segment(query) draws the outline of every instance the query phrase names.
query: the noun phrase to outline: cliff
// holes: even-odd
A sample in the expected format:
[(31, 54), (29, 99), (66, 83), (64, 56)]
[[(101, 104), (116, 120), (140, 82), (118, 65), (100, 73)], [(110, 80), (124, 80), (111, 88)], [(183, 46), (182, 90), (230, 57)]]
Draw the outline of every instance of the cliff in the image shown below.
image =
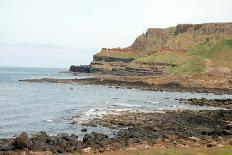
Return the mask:
[(151, 28), (147, 30), (146, 34), (143, 34), (137, 38), (136, 39), (132, 46), (128, 48), (128, 49), (136, 51), (150, 51), (157, 52), (166, 50), (173, 51), (186, 51), (194, 47), (198, 44), (203, 42), (207, 39), (208, 40), (221, 39), (219, 38), (230, 39), (232, 38), (232, 23), (208, 23), (206, 24), (180, 24), (175, 27), (168, 28), (164, 29)]
[[(115, 48), (111, 49), (104, 48), (98, 53), (93, 56), (93, 60), (87, 71), (91, 72), (118, 75), (157, 75), (168, 74), (199, 73), (223, 70), (230, 74), (232, 66), (230, 58), (232, 58), (232, 22), (228, 23), (216, 23), (194, 24), (180, 24), (175, 27), (165, 28), (149, 28), (146, 33), (141, 35), (135, 39), (135, 42), (129, 47), (122, 49)], [(219, 56), (222, 61), (217, 61)], [(72, 67), (71, 72), (76, 70)], [(212, 55), (212, 57), (208, 57), (208, 55)]]

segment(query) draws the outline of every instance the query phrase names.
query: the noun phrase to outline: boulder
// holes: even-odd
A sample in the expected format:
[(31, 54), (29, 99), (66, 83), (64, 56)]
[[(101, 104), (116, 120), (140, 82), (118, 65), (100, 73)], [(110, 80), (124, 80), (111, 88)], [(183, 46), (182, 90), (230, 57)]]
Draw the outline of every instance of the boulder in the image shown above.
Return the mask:
[(28, 149), (31, 145), (32, 144), (30, 139), (27, 133), (25, 132), (22, 133), (14, 140), (13, 145), (15, 149), (19, 149), (20, 150), (24, 149)]
[(46, 143), (48, 141), (49, 137), (46, 133), (47, 132), (41, 132), (43, 131), (37, 133), (33, 135), (32, 135), (31, 139), (33, 143)]
[(48, 151), (50, 151), (50, 148), (48, 144), (44, 143), (36, 143), (32, 145), (31, 150), (35, 152)]
[(88, 129), (85, 128), (81, 129), (81, 132), (87, 132), (87, 130)]

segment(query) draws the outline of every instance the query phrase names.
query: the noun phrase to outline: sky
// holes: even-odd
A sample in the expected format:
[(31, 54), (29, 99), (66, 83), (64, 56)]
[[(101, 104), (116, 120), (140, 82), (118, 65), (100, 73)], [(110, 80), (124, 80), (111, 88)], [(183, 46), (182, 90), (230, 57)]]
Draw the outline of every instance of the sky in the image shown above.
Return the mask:
[(89, 64), (92, 59), (92, 55), (100, 51), (102, 47), (112, 48), (115, 47), (126, 47), (131, 45), (137, 36), (145, 32), (147, 28), (157, 27), (162, 28), (173, 26), (182, 23), (198, 23), (221, 22), (232, 22), (232, 0), (0, 0), (0, 66), (35, 67), (44, 67), (67, 68), (71, 65)]

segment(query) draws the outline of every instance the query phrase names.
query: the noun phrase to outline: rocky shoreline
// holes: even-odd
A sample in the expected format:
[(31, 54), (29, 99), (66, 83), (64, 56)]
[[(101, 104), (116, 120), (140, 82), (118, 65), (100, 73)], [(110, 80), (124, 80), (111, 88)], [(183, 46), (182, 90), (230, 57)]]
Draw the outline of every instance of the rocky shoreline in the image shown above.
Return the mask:
[(206, 106), (220, 107), (221, 108), (232, 109), (232, 99), (229, 98), (225, 99), (210, 99), (202, 98), (200, 99), (192, 98), (190, 99), (179, 99), (180, 103), (184, 103), (193, 105)]
[(163, 83), (151, 84), (141, 81), (136, 80), (134, 81), (126, 77), (123, 78), (127, 80), (122, 80), (114, 79), (114, 76), (107, 77), (101, 76), (96, 76), (92, 75), (95, 76), (91, 78), (77, 79), (53, 79), (49, 78), (35, 79), (28, 79), (20, 80), (18, 81), (25, 82), (37, 82), (58, 83), (72, 83), (70, 84), (76, 83), (86, 85), (105, 85), (111, 87), (119, 88), (138, 89), (154, 91), (159, 91), (180, 92), (192, 92), (205, 93), (226, 94), (232, 94), (232, 89), (224, 88), (197, 87), (191, 86), (188, 87), (184, 85), (180, 82), (171, 82), (173, 81)]
[(116, 128), (120, 129), (114, 137), (109, 137), (101, 133), (92, 132), (90, 133), (86, 133), (81, 142), (76, 135), (70, 135), (63, 133), (56, 136), (49, 136), (44, 132), (40, 132), (29, 137), (25, 132), (21, 134), (16, 138), (4, 139), (0, 140), (0, 154), (7, 154), (27, 152), (46, 152), (51, 154), (62, 153), (60, 154), (68, 153), (95, 152), (95, 153), (99, 152), (114, 151), (134, 146), (134, 147), (144, 145), (151, 147), (179, 148), (180, 147), (215, 147), (232, 146), (232, 110), (199, 111), (191, 111), (188, 110), (184, 111), (164, 111), (160, 113), (142, 113), (140, 112), (136, 113), (124, 112), (119, 115), (106, 115), (101, 118), (96, 118), (82, 125), (94, 126), (99, 125), (110, 128)]
[[(217, 99), (213, 100), (199, 99), (180, 99), (180, 102), (197, 105), (204, 105), (225, 108), (221, 110), (214, 110), (210, 111), (206, 110), (202, 111), (181, 110), (173, 111), (164, 111), (153, 113), (145, 113), (139, 112), (135, 113), (127, 112), (123, 112), (118, 115), (103, 115), (103, 117), (90, 120), (82, 125), (94, 127), (99, 126), (116, 129), (118, 131), (113, 138), (101, 133), (93, 132), (89, 133), (84, 127), (82, 132), (87, 132), (81, 140), (79, 139), (77, 135), (60, 134), (56, 136), (50, 136), (43, 132), (33, 135), (30, 138), (27, 133), (23, 133), (16, 138), (4, 139), (0, 140), (0, 150), (5, 154), (12, 152), (43, 152), (45, 151), (51, 154), (56, 153), (66, 154), (69, 153), (81, 153), (85, 152), (90, 153), (99, 153), (112, 151), (125, 150), (126, 148), (133, 147), (138, 148), (138, 146), (173, 148), (195, 148), (204, 147), (208, 148), (215, 147), (232, 146), (232, 120), (231, 99), (225, 99), (221, 100)], [(232, 94), (232, 90), (227, 88), (203, 87), (188, 87), (179, 81), (172, 81), (158, 82), (154, 84), (147, 83), (141, 80), (131, 80), (127, 77), (124, 77), (123, 80), (117, 77), (99, 76), (94, 75), (92, 78), (78, 79), (51, 79), (47, 78), (39, 79), (33, 79), (19, 80), (23, 82), (37, 82), (82, 84), (85, 85), (105, 85), (111, 87), (133, 89), (131, 88), (155, 91), (167, 91), (211, 93), (222, 94)]]

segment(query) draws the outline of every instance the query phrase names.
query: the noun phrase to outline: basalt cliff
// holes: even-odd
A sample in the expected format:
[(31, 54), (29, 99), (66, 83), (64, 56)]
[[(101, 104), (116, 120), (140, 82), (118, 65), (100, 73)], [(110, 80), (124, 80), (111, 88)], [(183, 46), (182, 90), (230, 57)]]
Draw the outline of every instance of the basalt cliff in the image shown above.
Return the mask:
[(232, 70), (232, 22), (227, 23), (216, 23), (194, 24), (180, 24), (175, 27), (165, 28), (149, 28), (146, 33), (143, 34), (136, 38), (135, 42), (130, 46), (126, 48), (114, 48), (112, 49), (104, 48), (98, 53), (93, 56), (93, 60), (90, 65), (80, 66), (71, 66), (69, 71), (78, 72), (95, 73), (125, 76), (160, 76), (164, 74), (191, 74), (214, 73), (231, 74)]

